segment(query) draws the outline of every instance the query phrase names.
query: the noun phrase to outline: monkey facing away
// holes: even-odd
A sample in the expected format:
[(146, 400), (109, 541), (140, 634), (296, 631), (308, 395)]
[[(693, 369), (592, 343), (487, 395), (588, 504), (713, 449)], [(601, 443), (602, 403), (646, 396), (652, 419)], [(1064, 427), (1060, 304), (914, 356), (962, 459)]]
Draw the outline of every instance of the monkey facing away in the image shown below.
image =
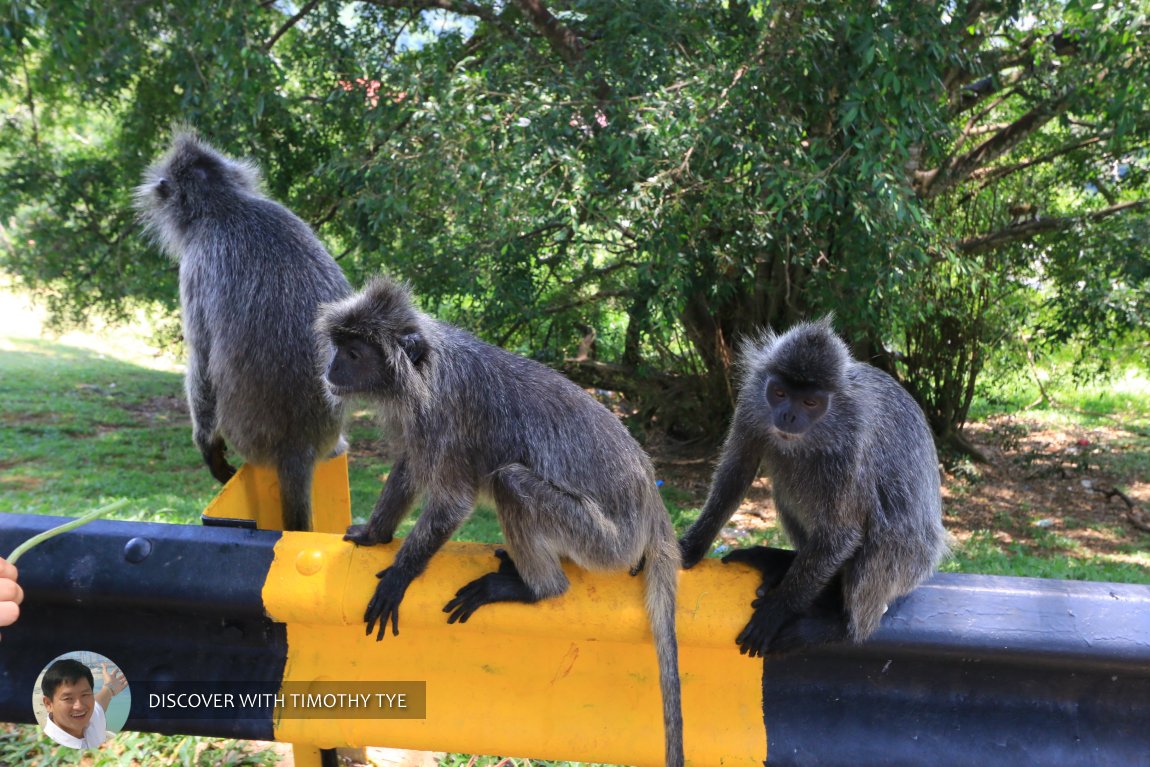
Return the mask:
[(886, 373), (853, 359), (827, 319), (798, 325), (782, 335), (769, 333), (744, 348), (741, 361), (743, 380), (734, 417), (701, 516), (680, 541), (684, 567), (696, 565), (735, 510), (763, 464), (769, 477), (782, 525), (796, 551), (755, 547), (731, 553), (723, 561), (747, 563), (763, 571), (763, 583), (753, 604), (753, 616), (737, 640), (742, 652), (753, 656), (846, 639), (859, 642), (874, 632), (891, 601), (909, 592), (932, 573), (948, 549), (941, 521), (941, 500), (937, 453), (922, 410), (902, 387)]
[(502, 601), (531, 603), (566, 592), (569, 584), (559, 561), (564, 557), (587, 569), (604, 570), (644, 567), (646, 603), (657, 652), (664, 711), (666, 765), (683, 765), (682, 729), (675, 618), (679, 549), (647, 456), (617, 418), (585, 392), (548, 367), (487, 344), (460, 329), (435, 320), (415, 309), (407, 288), (386, 278), (375, 278), (359, 294), (324, 307), (316, 323), (318, 342), (328, 364), (325, 376), (333, 398), (363, 397), (375, 405), (385, 426), (399, 437), (403, 447), (367, 524), (351, 526), (345, 538), (360, 546), (387, 543), (418, 497), (423, 499), (422, 512), (391, 565), (383, 571), (365, 614), (368, 635), (379, 621), (377, 639), (382, 639), (390, 620), (393, 634), (398, 634), (399, 606), (407, 588), (473, 510), (479, 496), (492, 497), (508, 550), (497, 551), (498, 569), (464, 586), (445, 606), (449, 623), (464, 622), (483, 604)]
[(178, 264), (183, 328), (188, 354), (185, 387), (193, 424), (193, 439), (215, 478), (224, 484), (236, 471), (225, 459), (225, 441), (254, 464), (274, 466), (279, 477), (285, 530), (308, 530), (311, 526), (311, 486), (315, 462), (345, 445), (341, 437), (342, 407), (331, 401), (322, 382), (312, 326), (318, 306), (351, 293), (342, 271), (307, 225), (289, 210), (261, 194), (259, 171), (253, 164), (225, 157), (190, 131), (177, 132), (168, 151), (146, 171), (143, 183), (136, 190), (136, 204), (147, 230)]

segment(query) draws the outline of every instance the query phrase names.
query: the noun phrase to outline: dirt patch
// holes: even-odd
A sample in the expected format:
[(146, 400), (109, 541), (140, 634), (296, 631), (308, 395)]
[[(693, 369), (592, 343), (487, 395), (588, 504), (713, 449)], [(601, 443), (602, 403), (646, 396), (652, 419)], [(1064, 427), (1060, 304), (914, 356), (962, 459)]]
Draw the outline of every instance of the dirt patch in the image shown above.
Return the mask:
[(1150, 544), (1146, 512), (1150, 505), (1150, 484), (1145, 480), (1144, 437), (1115, 426), (1095, 427), (1053, 426), (1035, 419), (1003, 415), (967, 426), (968, 436), (988, 454), (990, 464), (971, 466), (972, 474), (960, 470), (943, 484), (948, 527), (961, 540), (978, 530), (991, 530), (997, 539), (1032, 549), (1048, 548), (1051, 531), (1076, 543), (1084, 550), (1099, 554), (1114, 554)]
[(10, 491), (32, 491), (36, 490), (43, 485), (43, 479), (24, 475), (6, 473), (5, 467), (0, 467), (0, 488)]
[[(967, 436), (990, 457), (989, 464), (963, 463), (944, 476), (943, 493), (946, 528), (961, 542), (987, 530), (1000, 543), (1018, 545), (1027, 550), (1049, 552), (1052, 546), (1075, 549), (1082, 554), (1122, 554), (1139, 547), (1150, 549), (1150, 477), (1145, 474), (1145, 437), (1117, 427), (1055, 427), (1036, 419), (1000, 415), (967, 427)], [(655, 458), (658, 474), (668, 485), (685, 493), (684, 505), (700, 507), (706, 498), (714, 456), (681, 458), (656, 453)], [(773, 528), (777, 521), (769, 482), (760, 476), (719, 538), (733, 546), (749, 531)]]
[(185, 397), (174, 395), (162, 395), (149, 398), (141, 402), (124, 404), (124, 409), (140, 418), (149, 424), (160, 422), (170, 422), (178, 420), (185, 420), (190, 416)]

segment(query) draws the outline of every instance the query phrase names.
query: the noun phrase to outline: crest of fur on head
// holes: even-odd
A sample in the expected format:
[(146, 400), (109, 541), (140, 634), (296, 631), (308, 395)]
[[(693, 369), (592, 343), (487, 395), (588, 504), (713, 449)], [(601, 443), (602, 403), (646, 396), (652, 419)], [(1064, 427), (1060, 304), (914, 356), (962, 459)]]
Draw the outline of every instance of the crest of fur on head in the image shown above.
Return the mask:
[(828, 314), (817, 320), (799, 323), (780, 335), (771, 329), (744, 343), (741, 370), (744, 380), (756, 371), (769, 371), (796, 386), (816, 386), (830, 392), (840, 391), (845, 385), (846, 369), (852, 358), (846, 345), (834, 331), (832, 314)]
[[(382, 275), (370, 278), (359, 293), (321, 307), (314, 326), (321, 346), (318, 358), (325, 364), (331, 357), (333, 344), (343, 339), (359, 337), (379, 349), (390, 366), (396, 389), (395, 397), (422, 406), (430, 401), (437, 355), (437, 332), (434, 322), (415, 307), (410, 288), (403, 283)], [(399, 348), (399, 339), (414, 332), (420, 334), (426, 345), (426, 351), (417, 368)]]
[(183, 250), (183, 242), (200, 217), (225, 214), (239, 197), (259, 196), (262, 182), (258, 166), (249, 161), (230, 158), (217, 150), (201, 138), (191, 128), (176, 126), (169, 149), (145, 171), (143, 181), (134, 191), (134, 205), (147, 233), (155, 239), (171, 258), (178, 258)]

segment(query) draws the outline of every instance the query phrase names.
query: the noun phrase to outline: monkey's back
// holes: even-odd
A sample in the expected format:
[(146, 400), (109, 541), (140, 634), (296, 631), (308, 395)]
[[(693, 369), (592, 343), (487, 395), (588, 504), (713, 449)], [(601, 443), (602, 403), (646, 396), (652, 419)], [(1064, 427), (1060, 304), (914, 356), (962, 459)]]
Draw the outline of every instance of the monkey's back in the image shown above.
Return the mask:
[(484, 478), (500, 467), (519, 462), (569, 494), (589, 498), (620, 525), (630, 525), (636, 519), (657, 513), (667, 519), (655, 483), (654, 471), (649, 458), (618, 418), (583, 389), (547, 366), (480, 341), (466, 331), (438, 322), (444, 341), (437, 378), (438, 407), (473, 412), (473, 418), (459, 433), (460, 442), (447, 448), (463, 452)]
[(340, 269), (305, 223), (281, 205), (261, 197), (247, 196), (192, 223), (180, 261), (180, 288), (187, 342), (206, 350), (208, 378), (216, 396), (218, 427), (228, 441), (251, 462), (272, 463), (281, 453), (309, 446), (322, 453), (332, 450), (339, 436), (340, 412), (327, 399), (322, 385), (311, 327), (319, 304), (346, 296), (351, 290)]
[(867, 411), (862, 449), (864, 455), (876, 459), (865, 465), (867, 480), (875, 486), (882, 508), (888, 510), (891, 524), (912, 530), (923, 536), (928, 545), (945, 546), (945, 534), (942, 527), (941, 484), (938, 458), (930, 428), (919, 405), (895, 379), (885, 372), (865, 363), (855, 363), (850, 375), (859, 399), (865, 404)]

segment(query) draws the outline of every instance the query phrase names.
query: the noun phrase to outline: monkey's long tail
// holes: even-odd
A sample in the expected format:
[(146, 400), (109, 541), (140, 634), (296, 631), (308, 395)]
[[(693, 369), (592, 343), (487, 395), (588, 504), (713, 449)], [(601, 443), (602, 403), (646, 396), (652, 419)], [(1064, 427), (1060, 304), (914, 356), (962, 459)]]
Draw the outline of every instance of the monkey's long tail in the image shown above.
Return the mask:
[(656, 648), (663, 705), (666, 767), (682, 767), (684, 763), (682, 711), (676, 628), (676, 595), (680, 561), (678, 545), (668, 521), (666, 530), (655, 536), (645, 554), (645, 600)]

